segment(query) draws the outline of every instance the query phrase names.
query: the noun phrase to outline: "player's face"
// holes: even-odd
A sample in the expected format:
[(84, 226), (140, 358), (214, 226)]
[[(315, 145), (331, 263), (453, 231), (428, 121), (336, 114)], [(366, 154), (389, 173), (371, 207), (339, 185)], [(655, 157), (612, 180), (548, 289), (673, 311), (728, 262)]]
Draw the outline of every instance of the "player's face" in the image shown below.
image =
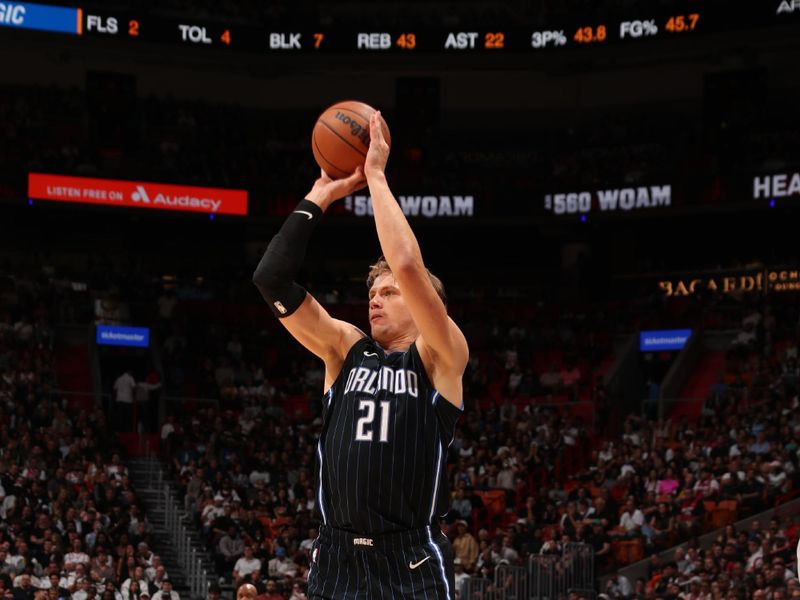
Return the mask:
[(410, 331), (415, 331), (416, 327), (400, 290), (392, 274), (387, 272), (377, 278), (369, 292), (369, 315), (372, 338), (379, 342), (383, 340), (389, 341), (394, 338), (402, 336)]

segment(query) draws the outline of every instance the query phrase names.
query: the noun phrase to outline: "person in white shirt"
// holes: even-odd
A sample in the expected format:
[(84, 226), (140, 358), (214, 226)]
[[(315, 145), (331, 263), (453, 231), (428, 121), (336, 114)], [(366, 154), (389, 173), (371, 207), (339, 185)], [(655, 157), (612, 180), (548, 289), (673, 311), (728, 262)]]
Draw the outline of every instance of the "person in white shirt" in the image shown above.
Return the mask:
[(204, 507), (201, 514), (201, 520), (207, 532), (210, 532), (211, 525), (216, 518), (224, 514), (223, 499), (221, 495), (217, 494), (214, 498), (214, 504), (209, 504)]
[(180, 597), (178, 593), (172, 590), (171, 580), (167, 579), (162, 582), (161, 588), (162, 589), (154, 593), (151, 600), (180, 600)]
[(606, 589), (612, 597), (617, 597), (628, 598), (632, 595), (633, 591), (630, 581), (628, 578), (618, 573), (617, 575), (608, 579), (606, 585)]
[(113, 386), (115, 393), (115, 400), (117, 403), (132, 404), (136, 387), (136, 382), (129, 370), (127, 370), (117, 378)]
[(454, 558), (455, 584), (455, 588), (456, 598), (461, 598), (461, 589), (463, 585), (466, 580), (470, 579), (470, 575), (464, 571), (464, 567), (463, 562), (460, 558)]
[(77, 563), (73, 571), (67, 571), (67, 574), (60, 579), (59, 583), (59, 587), (69, 590), (70, 592), (74, 592), (80, 588), (80, 582), (86, 578), (86, 565), (83, 563)]
[(507, 535), (502, 538), (502, 545), (499, 553), (501, 558), (507, 560), (511, 564), (516, 564), (519, 559), (519, 555), (517, 551), (513, 547), (511, 543), (511, 537)]
[(603, 448), (598, 455), (598, 463), (606, 463), (611, 461), (614, 457), (613, 442), (607, 442)]
[(134, 580), (139, 583), (139, 589), (144, 590), (149, 589), (144, 574), (144, 570), (140, 565), (134, 568), (133, 577), (130, 577), (123, 582), (120, 589), (123, 599), (127, 600), (129, 596), (129, 592), (131, 584)]
[(113, 453), (111, 463), (104, 466), (105, 474), (112, 480), (121, 481), (124, 477), (129, 475), (127, 467), (122, 462), (119, 453)]
[(150, 550), (146, 542), (140, 542), (137, 547), (137, 562), (145, 568), (153, 566), (153, 562), (156, 555)]
[(175, 425), (175, 419), (173, 415), (168, 415), (163, 425), (162, 425), (160, 434), (161, 440), (165, 442), (170, 435), (176, 430)]
[(234, 584), (237, 586), (241, 584), (242, 579), (256, 571), (261, 571), (261, 561), (253, 556), (253, 546), (247, 545), (244, 549), (244, 556), (238, 559), (235, 564), (233, 570), (233, 574)]
[(85, 578), (77, 584), (77, 591), (73, 592), (71, 596), (72, 600), (85, 600), (96, 595), (96, 589), (88, 578)]
[(298, 566), (294, 561), (287, 557), (286, 551), (284, 547), (279, 547), (276, 551), (276, 557), (270, 560), (268, 564), (268, 576), (273, 578), (278, 577), (292, 577), (296, 576), (298, 570)]
[(270, 472), (266, 469), (266, 465), (257, 465), (249, 475), (249, 480), (251, 484), (255, 486), (258, 481), (262, 481), (266, 484), (269, 484), (270, 480)]
[(752, 539), (748, 543), (748, 549), (749, 555), (746, 561), (746, 573), (754, 573), (762, 567), (763, 563), (763, 549), (759, 541)]
[(15, 502), (15, 495), (7, 496), (5, 490), (0, 483), (0, 519), (6, 520), (7, 510), (13, 509)]
[(316, 528), (310, 528), (308, 531), (308, 537), (302, 541), (299, 547), (300, 549), (308, 554), (310, 553), (314, 542), (318, 534)]
[(17, 538), (15, 545), (15, 550), (13, 553), (9, 551), (6, 559), (4, 563), (17, 573), (21, 573), (27, 565), (25, 557), (28, 548), (26, 542), (21, 538)]
[(145, 569), (145, 578), (149, 581), (151, 592), (154, 585), (156, 590), (160, 589), (162, 581), (169, 579), (169, 577), (164, 566), (160, 562), (160, 558), (156, 557), (154, 561), (154, 566)]
[(113, 418), (117, 432), (126, 429), (130, 429), (131, 425), (130, 421), (132, 416), (132, 406), (134, 399), (134, 395), (136, 388), (136, 382), (128, 369), (124, 373), (117, 378), (113, 386), (115, 392)]
[(620, 519), (620, 525), (626, 532), (629, 535), (637, 534), (644, 523), (644, 516), (641, 510), (635, 507), (634, 501), (632, 497), (629, 497), (626, 503), (625, 510)]
[(64, 556), (64, 567), (66, 571), (74, 571), (77, 564), (81, 564), (88, 565), (90, 561), (89, 555), (82, 551), (82, 544), (80, 539), (73, 539), (72, 547), (72, 551), (68, 553)]
[(59, 575), (56, 573), (52, 573), (48, 575), (40, 577), (36, 583), (36, 587), (41, 590), (48, 590), (53, 589), (58, 590), (59, 586)]

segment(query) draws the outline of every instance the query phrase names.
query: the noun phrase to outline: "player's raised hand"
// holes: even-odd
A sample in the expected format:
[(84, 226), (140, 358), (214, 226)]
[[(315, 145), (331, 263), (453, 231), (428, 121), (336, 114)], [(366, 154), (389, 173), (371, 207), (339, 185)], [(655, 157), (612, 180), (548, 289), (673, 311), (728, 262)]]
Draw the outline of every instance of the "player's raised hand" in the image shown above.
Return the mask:
[(361, 167), (357, 167), (356, 171), (347, 178), (334, 180), (330, 178), (324, 170), (321, 170), (321, 175), (315, 182), (310, 192), (306, 195), (306, 199), (310, 200), (318, 205), (324, 210), (327, 206), (336, 201), (347, 196), (364, 187), (366, 183), (364, 173)]
[(374, 111), (370, 117), (370, 142), (369, 149), (366, 156), (364, 171), (367, 178), (377, 175), (383, 174), (388, 160), (390, 148), (383, 132), (384, 123), (380, 111)]

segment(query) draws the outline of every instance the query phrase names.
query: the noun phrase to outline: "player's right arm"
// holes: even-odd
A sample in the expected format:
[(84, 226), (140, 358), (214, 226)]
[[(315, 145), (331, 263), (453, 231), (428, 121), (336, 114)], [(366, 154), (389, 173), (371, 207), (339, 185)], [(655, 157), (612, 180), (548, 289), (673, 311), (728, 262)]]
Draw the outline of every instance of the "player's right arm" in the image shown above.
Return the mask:
[(313, 230), (329, 205), (363, 187), (365, 183), (363, 172), (359, 169), (347, 179), (332, 180), (323, 172), (310, 191), (284, 223), (280, 231), (274, 236), (253, 275), (253, 281), (279, 321), (304, 347), (323, 360), (326, 365), (326, 390), (333, 382), (350, 347), (364, 335), (351, 324), (333, 318), (309, 293), (294, 281), (303, 263), (307, 245)]

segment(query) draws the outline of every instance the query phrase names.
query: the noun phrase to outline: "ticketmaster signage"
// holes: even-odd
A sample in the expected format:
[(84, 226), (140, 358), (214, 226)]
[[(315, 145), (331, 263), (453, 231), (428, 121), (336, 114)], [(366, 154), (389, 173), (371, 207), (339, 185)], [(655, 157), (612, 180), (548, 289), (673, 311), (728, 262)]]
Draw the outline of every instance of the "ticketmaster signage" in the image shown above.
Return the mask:
[(672, 185), (666, 184), (647, 186), (612, 188), (590, 191), (577, 191), (560, 193), (546, 194), (544, 198), (544, 207), (546, 211), (559, 215), (572, 214), (585, 214), (593, 211), (606, 212), (625, 212), (667, 207), (671, 206), (672, 200)]
[(644, 331), (640, 332), (640, 350), (644, 352), (659, 351), (682, 350), (692, 333), (692, 329), (681, 329), (679, 330), (666, 330)]
[[(407, 217), (423, 217), (427, 218), (444, 217), (474, 217), (475, 204), (474, 195), (397, 195), (398, 203)], [(370, 196), (362, 195), (346, 196), (344, 203), (345, 209), (356, 216), (373, 216), (372, 200)]]
[(145, 328), (121, 326), (97, 325), (96, 330), (96, 343), (99, 345), (106, 345), (132, 347), (140, 347), (145, 348), (149, 346), (149, 328)]

